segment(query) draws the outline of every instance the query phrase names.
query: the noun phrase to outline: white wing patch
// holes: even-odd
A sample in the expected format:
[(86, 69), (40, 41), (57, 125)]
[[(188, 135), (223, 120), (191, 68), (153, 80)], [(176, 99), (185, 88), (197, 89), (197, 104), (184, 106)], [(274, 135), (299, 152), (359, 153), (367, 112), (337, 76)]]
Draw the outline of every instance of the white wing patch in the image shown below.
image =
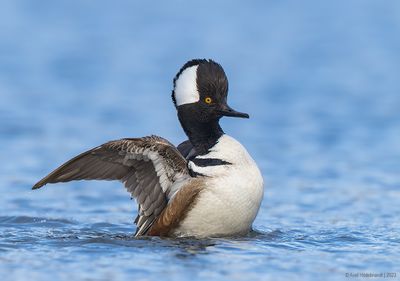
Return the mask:
[(200, 98), (199, 93), (197, 87), (197, 71), (198, 65), (187, 68), (183, 71), (177, 79), (176, 84), (174, 91), (176, 103), (177, 107), (178, 106), (185, 104), (193, 103), (198, 102)]

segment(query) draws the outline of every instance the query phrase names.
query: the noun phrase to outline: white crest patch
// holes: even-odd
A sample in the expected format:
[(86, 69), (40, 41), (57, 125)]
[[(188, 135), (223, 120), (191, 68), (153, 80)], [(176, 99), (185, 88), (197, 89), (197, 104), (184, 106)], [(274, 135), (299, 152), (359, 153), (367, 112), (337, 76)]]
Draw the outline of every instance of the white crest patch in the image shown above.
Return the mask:
[(198, 102), (200, 98), (199, 93), (197, 87), (197, 71), (198, 65), (195, 65), (184, 70), (177, 79), (174, 91), (175, 98), (177, 107), (178, 106), (185, 104)]

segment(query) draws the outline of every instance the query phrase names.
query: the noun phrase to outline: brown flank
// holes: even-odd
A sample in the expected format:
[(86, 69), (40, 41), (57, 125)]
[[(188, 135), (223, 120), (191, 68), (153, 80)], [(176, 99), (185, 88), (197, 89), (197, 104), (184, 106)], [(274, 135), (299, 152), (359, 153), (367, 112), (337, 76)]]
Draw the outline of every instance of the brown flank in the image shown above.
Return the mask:
[(199, 194), (204, 187), (200, 180), (194, 178), (190, 183), (181, 188), (176, 194), (173, 199), (166, 207), (149, 230), (147, 235), (152, 236), (170, 236), (173, 230), (177, 228), (179, 225), (185, 218), (188, 213), (193, 207), (195, 204)]

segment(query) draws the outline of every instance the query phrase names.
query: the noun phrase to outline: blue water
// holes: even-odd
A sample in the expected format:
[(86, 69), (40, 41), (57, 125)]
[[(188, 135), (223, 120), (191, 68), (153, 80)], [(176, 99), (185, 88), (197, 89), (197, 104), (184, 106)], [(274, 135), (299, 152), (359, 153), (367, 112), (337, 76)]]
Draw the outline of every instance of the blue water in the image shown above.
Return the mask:
[[(202, 1), (198, 4), (179, 1), (139, 4), (128, 1), (50, 1), (2, 0), (0, 12), (0, 246), (0, 280), (166, 280), (362, 280), (362, 277), (346, 277), (346, 273), (396, 273), (398, 281), (400, 274), (400, 35), (400, 1), (263, 1), (245, 2)], [(224, 66), (230, 82), (230, 104), (236, 109), (251, 114), (250, 120), (222, 120), (225, 131), (242, 142), (257, 161), (265, 179), (265, 196), (252, 233), (245, 237), (201, 240), (137, 239), (133, 238), (136, 207), (120, 184), (111, 182), (76, 182), (48, 186), (37, 191), (29, 190), (34, 183), (64, 161), (85, 150), (112, 139), (158, 134), (176, 144), (185, 139), (170, 98), (173, 77), (184, 61), (197, 57), (213, 58)]]

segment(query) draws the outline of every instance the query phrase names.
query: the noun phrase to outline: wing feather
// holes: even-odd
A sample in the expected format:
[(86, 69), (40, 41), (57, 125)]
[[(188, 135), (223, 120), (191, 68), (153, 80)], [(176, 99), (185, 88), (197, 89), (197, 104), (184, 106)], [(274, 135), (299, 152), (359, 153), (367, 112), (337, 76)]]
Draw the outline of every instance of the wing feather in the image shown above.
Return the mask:
[(48, 183), (66, 182), (74, 180), (119, 180), (124, 184), (127, 190), (136, 200), (139, 206), (138, 211), (138, 216), (135, 221), (138, 227), (136, 236), (145, 234), (165, 207), (168, 201), (174, 194), (177, 190), (173, 186), (176, 181), (190, 177), (187, 167), (186, 159), (182, 155), (173, 145), (163, 138), (155, 136), (149, 137), (130, 139), (123, 139), (109, 142), (94, 148), (75, 157), (65, 163), (45, 177), (33, 186), (33, 189), (37, 189)]

